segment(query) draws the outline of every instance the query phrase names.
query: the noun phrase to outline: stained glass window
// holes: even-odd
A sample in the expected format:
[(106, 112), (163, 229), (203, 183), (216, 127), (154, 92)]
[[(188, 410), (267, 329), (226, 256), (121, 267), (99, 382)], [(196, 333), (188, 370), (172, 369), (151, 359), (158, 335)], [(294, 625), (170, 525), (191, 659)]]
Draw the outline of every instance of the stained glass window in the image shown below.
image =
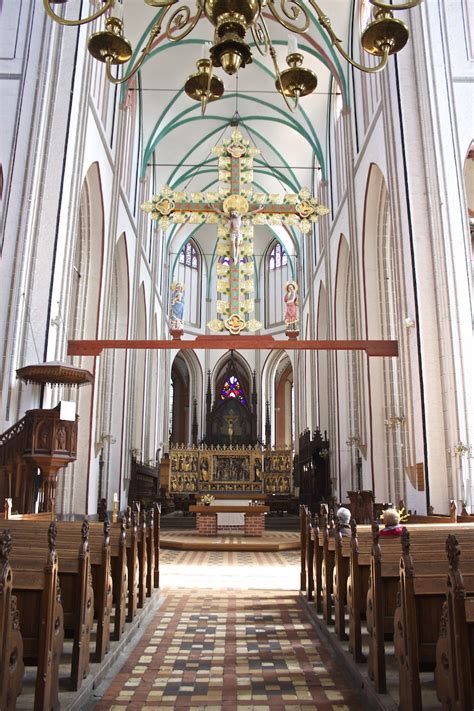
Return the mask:
[(225, 382), (223, 387), (221, 390), (221, 399), (225, 400), (229, 398), (235, 398), (245, 405), (247, 405), (245, 395), (238, 379), (235, 375), (231, 375)]
[(265, 322), (267, 327), (283, 324), (284, 304), (283, 298), (285, 293), (284, 284), (292, 278), (289, 260), (286, 252), (280, 243), (275, 240), (270, 246), (266, 254), (265, 287), (266, 300), (265, 311)]
[(280, 244), (281, 243), (276, 242), (273, 248), (270, 253), (269, 258), (269, 269), (273, 270), (287, 265), (287, 256), (286, 252)]
[(197, 246), (192, 240), (185, 243), (178, 256), (178, 263), (174, 272), (172, 280), (183, 283), (185, 287), (184, 296), (184, 321), (190, 325), (199, 327), (201, 318), (201, 295), (202, 290), (200, 261), (201, 256)]
[(198, 263), (197, 252), (194, 246), (190, 240), (185, 245), (180, 253), (179, 258), (179, 262), (185, 266), (190, 267), (194, 269), (198, 269)]

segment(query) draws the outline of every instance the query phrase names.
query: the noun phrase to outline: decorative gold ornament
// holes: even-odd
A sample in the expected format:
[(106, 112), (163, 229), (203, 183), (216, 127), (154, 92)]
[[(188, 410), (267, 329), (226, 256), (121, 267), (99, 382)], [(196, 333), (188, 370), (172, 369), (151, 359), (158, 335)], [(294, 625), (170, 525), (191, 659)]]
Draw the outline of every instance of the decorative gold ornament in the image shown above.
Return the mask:
[(277, 77), (275, 83), (276, 89), (281, 93), (288, 97), (295, 99), (296, 105), (300, 97), (308, 95), (314, 91), (318, 83), (317, 76), (310, 70), (303, 67), (303, 55), (297, 52), (288, 55), (286, 60), (289, 68), (283, 71)]
[(213, 332), (217, 333), (222, 331), (225, 327), (223, 322), (219, 319), (214, 319), (207, 323), (208, 328)]
[(241, 195), (237, 194), (233, 194), (226, 198), (223, 203), (223, 211), (228, 214), (233, 211), (239, 215), (245, 215), (249, 210), (249, 204), (247, 199)]
[(189, 97), (200, 102), (203, 114), (208, 102), (212, 102), (221, 97), (224, 92), (224, 86), (221, 80), (217, 77), (213, 75), (211, 61), (208, 59), (200, 59), (197, 63), (198, 72), (189, 76), (184, 85), (184, 90)]
[(225, 328), (233, 335), (237, 335), (246, 327), (246, 322), (237, 314), (232, 314), (224, 323)]
[(118, 17), (108, 17), (105, 23), (105, 30), (100, 31), (92, 34), (88, 41), (88, 48), (93, 57), (99, 61), (114, 65), (120, 65), (130, 60), (133, 51), (130, 42), (123, 37), (123, 23)]

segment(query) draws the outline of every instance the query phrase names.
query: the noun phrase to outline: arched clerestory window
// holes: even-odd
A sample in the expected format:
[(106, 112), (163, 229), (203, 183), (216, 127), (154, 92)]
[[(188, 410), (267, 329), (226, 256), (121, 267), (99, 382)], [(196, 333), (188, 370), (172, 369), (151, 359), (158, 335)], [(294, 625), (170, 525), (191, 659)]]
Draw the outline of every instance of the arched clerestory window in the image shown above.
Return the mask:
[(184, 322), (195, 327), (199, 327), (201, 319), (201, 256), (197, 246), (193, 240), (188, 240), (184, 245), (179, 254), (175, 270), (174, 281), (183, 283), (185, 287), (185, 297)]
[(291, 271), (287, 254), (284, 248), (276, 239), (270, 246), (268, 250), (265, 262), (266, 300), (265, 319), (267, 327), (275, 326), (283, 324), (284, 316), (284, 303), (283, 299), (286, 282), (291, 279)]

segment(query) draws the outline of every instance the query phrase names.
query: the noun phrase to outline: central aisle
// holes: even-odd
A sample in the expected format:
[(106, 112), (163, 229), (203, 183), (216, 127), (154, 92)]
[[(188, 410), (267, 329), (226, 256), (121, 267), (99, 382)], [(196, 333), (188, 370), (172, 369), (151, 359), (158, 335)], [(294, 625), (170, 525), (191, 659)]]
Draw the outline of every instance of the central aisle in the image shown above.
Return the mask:
[[(246, 554), (229, 562), (229, 556), (209, 554), (199, 560), (199, 553), (187, 558), (181, 554), (168, 551), (163, 555), (162, 580), (171, 580), (174, 586), (162, 589), (163, 602), (139, 643), (95, 709), (127, 709), (134, 711), (163, 708), (220, 710), (218, 709), (285, 711), (289, 709), (360, 709), (363, 705), (357, 693), (341, 675), (334, 660), (323, 646), (307, 616), (297, 590), (299, 554)], [(292, 590), (284, 590), (290, 583)]]

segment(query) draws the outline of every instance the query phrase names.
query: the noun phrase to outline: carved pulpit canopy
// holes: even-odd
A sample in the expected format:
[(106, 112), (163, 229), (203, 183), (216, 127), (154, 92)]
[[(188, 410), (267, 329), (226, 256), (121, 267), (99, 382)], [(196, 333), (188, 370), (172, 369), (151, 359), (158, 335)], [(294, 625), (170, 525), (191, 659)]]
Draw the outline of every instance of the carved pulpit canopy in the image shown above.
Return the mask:
[(52, 362), (40, 363), (26, 366), (17, 370), (16, 372), (19, 379), (27, 383), (36, 383), (54, 385), (60, 385), (79, 386), (94, 382), (94, 376), (88, 370), (59, 361), (50, 361)]

